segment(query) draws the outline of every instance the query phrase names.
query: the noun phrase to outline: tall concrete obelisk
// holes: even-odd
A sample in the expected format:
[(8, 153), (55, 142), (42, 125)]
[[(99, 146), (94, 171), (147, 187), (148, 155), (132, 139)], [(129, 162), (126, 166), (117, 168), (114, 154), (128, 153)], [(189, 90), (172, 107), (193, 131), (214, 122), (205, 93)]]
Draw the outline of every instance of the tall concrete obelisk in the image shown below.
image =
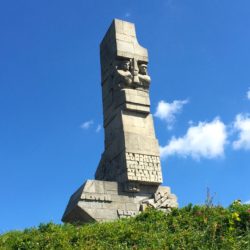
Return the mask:
[(82, 223), (92, 221), (97, 221), (110, 220), (126, 216), (132, 216), (137, 214), (148, 206), (151, 206), (166, 211), (178, 205), (176, 196), (170, 193), (170, 188), (161, 186), (162, 180), (162, 174), (159, 153), (159, 146), (155, 134), (152, 116), (150, 113), (150, 108), (149, 89), (151, 81), (147, 71), (148, 59), (148, 54), (147, 50), (139, 45), (136, 36), (134, 24), (127, 22), (115, 19), (112, 23), (100, 45), (102, 90), (102, 95), (104, 119), (103, 125), (105, 132), (105, 149), (95, 175), (95, 180), (87, 180), (72, 196), (67, 207), (62, 220), (66, 222), (77, 222)]

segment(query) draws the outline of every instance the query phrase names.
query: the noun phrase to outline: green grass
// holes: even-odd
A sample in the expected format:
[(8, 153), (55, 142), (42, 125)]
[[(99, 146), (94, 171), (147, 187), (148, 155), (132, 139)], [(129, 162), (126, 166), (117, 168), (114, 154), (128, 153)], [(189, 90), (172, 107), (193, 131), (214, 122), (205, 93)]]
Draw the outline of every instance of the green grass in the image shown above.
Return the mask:
[(240, 250), (246, 250), (250, 249), (250, 205), (243, 205), (236, 201), (232, 205), (227, 208), (216, 206), (197, 206), (189, 205), (183, 208), (173, 210), (168, 216), (163, 212), (150, 209), (134, 218), (124, 219), (112, 222), (104, 223), (94, 223), (81, 226), (75, 226), (67, 224), (62, 225), (58, 225), (51, 223), (38, 225), (38, 228), (25, 229), (24, 231), (13, 231), (0, 235), (0, 249), (33, 249), (58, 249), (62, 250), (67, 249), (162, 249), (184, 250), (221, 249), (229, 250), (231, 249)]

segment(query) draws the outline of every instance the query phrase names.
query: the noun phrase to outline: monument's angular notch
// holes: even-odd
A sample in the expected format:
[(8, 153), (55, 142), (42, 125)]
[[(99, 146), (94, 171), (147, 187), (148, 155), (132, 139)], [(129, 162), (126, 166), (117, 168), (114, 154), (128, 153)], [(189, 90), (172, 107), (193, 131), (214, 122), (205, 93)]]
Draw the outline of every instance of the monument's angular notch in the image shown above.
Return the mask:
[(102, 101), (103, 105), (103, 125), (105, 133), (105, 149), (102, 155), (95, 174), (95, 180), (87, 180), (71, 197), (62, 219), (62, 221), (72, 223), (82, 223), (94, 221), (106, 221), (124, 217), (134, 216), (149, 206), (168, 211), (172, 208), (178, 206), (176, 196), (171, 193), (169, 187), (159, 186), (163, 182), (159, 152), (159, 146), (155, 134), (153, 121), (150, 109), (149, 89), (151, 80), (147, 70), (148, 62), (148, 51), (140, 45), (137, 40), (134, 24), (122, 20), (114, 19), (100, 45)]

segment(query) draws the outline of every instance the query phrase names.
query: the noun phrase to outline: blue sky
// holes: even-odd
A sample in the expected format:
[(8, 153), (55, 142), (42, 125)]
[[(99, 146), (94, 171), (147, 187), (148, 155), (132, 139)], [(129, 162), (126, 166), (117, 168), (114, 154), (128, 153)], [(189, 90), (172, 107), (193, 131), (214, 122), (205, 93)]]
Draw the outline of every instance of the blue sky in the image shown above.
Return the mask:
[(189, 1), (174, 0), (150, 1), (92, 1), (11, 1), (0, 2), (0, 193), (1, 200), (0, 213), (0, 233), (13, 229), (21, 229), (51, 221), (59, 223), (70, 196), (86, 179), (93, 179), (95, 171), (104, 147), (100, 77), (99, 44), (114, 17), (136, 23), (138, 42), (149, 50), (149, 72), (152, 80), (150, 94), (156, 132), (161, 148), (164, 185), (169, 185), (178, 197), (180, 206), (190, 203), (201, 204), (205, 202), (207, 186), (214, 197), (214, 203), (226, 206), (236, 199), (246, 202), (250, 200), (250, 91), (250, 2), (246, 0), (238, 1), (219, 0)]

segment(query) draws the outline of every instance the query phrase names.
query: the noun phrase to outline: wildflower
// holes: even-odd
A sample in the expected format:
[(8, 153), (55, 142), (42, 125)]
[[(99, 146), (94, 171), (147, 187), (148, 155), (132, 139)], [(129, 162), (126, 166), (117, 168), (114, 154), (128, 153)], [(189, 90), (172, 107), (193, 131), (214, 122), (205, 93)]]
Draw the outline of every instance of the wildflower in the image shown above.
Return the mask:
[(232, 218), (237, 221), (240, 221), (240, 218), (238, 213), (237, 212), (233, 212), (235, 213), (232, 213)]

